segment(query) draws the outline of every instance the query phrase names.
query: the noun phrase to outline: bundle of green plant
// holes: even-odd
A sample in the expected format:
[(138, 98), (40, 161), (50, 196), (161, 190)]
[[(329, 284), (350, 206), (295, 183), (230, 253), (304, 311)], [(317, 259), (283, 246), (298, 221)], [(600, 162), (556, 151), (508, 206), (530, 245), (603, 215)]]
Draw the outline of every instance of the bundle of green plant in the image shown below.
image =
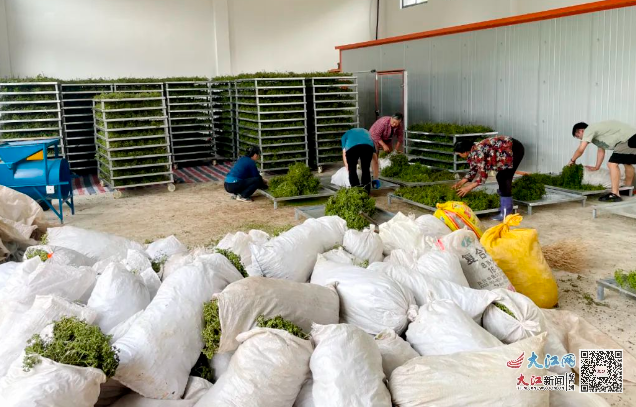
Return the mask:
[(51, 121), (49, 122), (36, 122), (14, 123), (7, 123), (0, 125), (1, 130), (14, 130), (37, 129), (43, 129), (56, 128), (60, 126), (57, 121)]
[(582, 184), (583, 165), (575, 165), (573, 166), (568, 166), (564, 167), (562, 172), (560, 175), (540, 174), (530, 174), (529, 176), (537, 181), (547, 185), (569, 189), (578, 190), (604, 190), (605, 188), (601, 185), (594, 185)]
[(437, 160), (444, 161), (452, 163), (454, 160), (454, 156), (449, 154), (444, 154), (428, 152), (419, 151), (415, 150), (417, 151), (412, 151), (411, 154), (415, 155), (420, 156), (426, 159)]
[(163, 266), (167, 261), (169, 256), (165, 255), (161, 255), (151, 260), (151, 265), (153, 269), (156, 273), (160, 272)]
[(0, 111), (32, 111), (49, 110), (53, 110), (57, 109), (57, 103), (55, 102), (53, 103), (36, 104), (12, 105), (13, 104), (0, 105)]
[(289, 169), (286, 175), (272, 178), (269, 182), (269, 193), (275, 197), (289, 197), (316, 194), (320, 189), (320, 180), (312, 174), (310, 168), (303, 163), (294, 163)]
[(463, 125), (451, 123), (419, 123), (409, 126), (409, 131), (414, 131), (438, 134), (452, 135), (471, 134), (480, 134), (493, 132), (493, 129), (485, 126), (477, 125)]
[(165, 137), (159, 137), (155, 138), (150, 138), (133, 140), (115, 141), (109, 140), (109, 148), (113, 149), (118, 148), (140, 147), (149, 146), (157, 146), (161, 145), (166, 144)]
[(111, 93), (103, 93), (95, 96), (94, 99), (97, 100), (106, 100), (129, 99), (136, 99), (153, 98), (162, 97), (162, 94), (159, 92), (141, 92), (137, 93), (119, 92), (113, 92)]
[(31, 77), (12, 77), (4, 79), (2, 80), (8, 83), (12, 83), (35, 82), (57, 82), (60, 80), (59, 79), (38, 74), (37, 76)]
[(257, 319), (256, 323), (258, 327), (263, 328), (268, 328), (275, 329), (284, 330), (293, 335), (301, 339), (305, 340), (309, 339), (309, 335), (305, 333), (302, 329), (293, 323), (285, 319), (279, 315), (275, 317), (270, 319), (266, 319), (264, 315), (260, 315)]
[(105, 123), (98, 119), (97, 119), (97, 123), (100, 127), (104, 127), (109, 130), (125, 129), (129, 128), (146, 127), (160, 127), (164, 126), (164, 122), (157, 120), (146, 120), (124, 121), (109, 122)]
[(496, 302), (495, 301), (494, 305), (501, 310), (515, 319), (517, 319), (513, 312), (508, 308), (504, 305), (500, 303)]
[(636, 271), (632, 271), (625, 273), (623, 269), (619, 269), (614, 272), (614, 277), (616, 281), (622, 288), (627, 289), (636, 290)]
[(148, 156), (161, 155), (166, 155), (167, 151), (165, 147), (149, 148), (145, 148), (132, 150), (112, 151), (109, 153), (104, 149), (99, 149), (99, 145), (98, 148), (103, 155), (108, 156), (110, 153), (110, 157), (117, 158), (121, 158), (134, 157), (138, 159), (144, 158)]
[(361, 230), (370, 225), (369, 222), (359, 213), (362, 212), (369, 216), (373, 216), (376, 211), (374, 199), (370, 198), (366, 191), (360, 187), (343, 188), (338, 191), (336, 195), (330, 197), (325, 206), (325, 214), (328, 216), (339, 216), (347, 222), (347, 226), (351, 229)]
[(31, 95), (0, 95), (0, 101), (11, 102), (21, 102), (36, 101), (53, 100), (57, 100), (57, 95), (53, 94), (35, 94)]
[(41, 356), (59, 363), (82, 367), (92, 367), (102, 370), (108, 378), (113, 376), (119, 364), (118, 350), (110, 345), (111, 336), (103, 334), (98, 326), (90, 325), (74, 317), (64, 317), (54, 323), (52, 338), (43, 338), (38, 334), (33, 335), (27, 342), (23, 364), (24, 371), (28, 371), (41, 362)]
[(0, 133), (0, 139), (11, 139), (32, 138), (52, 138), (59, 137), (59, 133), (53, 132), (9, 132), (7, 133)]
[(44, 262), (48, 260), (49, 253), (45, 250), (41, 249), (36, 249), (28, 248), (25, 253), (25, 255), (27, 259), (31, 259), (35, 257), (39, 257), (42, 262)]
[(577, 188), (581, 187), (583, 179), (584, 170), (583, 165), (577, 164), (579, 165), (572, 165), (563, 167), (561, 174), (561, 186), (565, 188)]
[(408, 182), (433, 182), (450, 180), (454, 180), (454, 174), (446, 171), (435, 171), (418, 163), (410, 164), (406, 155), (402, 154), (391, 154), (389, 157), (391, 161), (391, 165), (382, 170), (381, 175), (388, 178), (393, 178)]
[(499, 207), (499, 196), (496, 194), (491, 194), (481, 191), (473, 191), (462, 199), (458, 196), (456, 191), (452, 189), (449, 185), (436, 185), (416, 187), (403, 187), (398, 189), (395, 193), (397, 196), (435, 208), (438, 203), (443, 203), (451, 201), (458, 201), (463, 202), (469, 206), (473, 211), (478, 211), (494, 209)]
[(529, 202), (539, 200), (546, 194), (545, 184), (536, 178), (529, 175), (525, 175), (519, 179), (514, 181), (512, 185), (512, 192), (513, 198), (522, 201)]
[(32, 120), (55, 119), (59, 118), (57, 113), (22, 113), (20, 114), (10, 114), (2, 116), (1, 120), (12, 121)]
[(49, 242), (49, 237), (48, 232), (42, 235), (40, 239), (40, 244), (45, 245), (47, 245)]
[(241, 257), (230, 250), (216, 248), (216, 252), (226, 257), (241, 274), (246, 278), (249, 276), (241, 262)]
[(218, 300), (215, 299), (204, 304), (203, 313), (203, 321), (204, 319), (202, 335), (204, 342), (204, 347), (202, 352), (207, 358), (211, 360), (217, 350), (220, 343), (221, 333), (221, 328), (219, 314)]

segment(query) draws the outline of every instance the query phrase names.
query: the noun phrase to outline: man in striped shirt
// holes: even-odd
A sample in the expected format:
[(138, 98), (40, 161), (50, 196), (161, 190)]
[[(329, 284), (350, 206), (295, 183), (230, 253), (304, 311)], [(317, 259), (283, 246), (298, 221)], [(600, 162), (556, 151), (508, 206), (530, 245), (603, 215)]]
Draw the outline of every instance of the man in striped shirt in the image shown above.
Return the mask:
[(369, 131), (377, 152), (384, 151), (388, 153), (393, 150), (393, 142), (395, 138), (397, 138), (396, 151), (400, 151), (403, 144), (403, 115), (400, 113), (396, 113), (392, 116), (385, 116), (378, 119), (372, 126)]

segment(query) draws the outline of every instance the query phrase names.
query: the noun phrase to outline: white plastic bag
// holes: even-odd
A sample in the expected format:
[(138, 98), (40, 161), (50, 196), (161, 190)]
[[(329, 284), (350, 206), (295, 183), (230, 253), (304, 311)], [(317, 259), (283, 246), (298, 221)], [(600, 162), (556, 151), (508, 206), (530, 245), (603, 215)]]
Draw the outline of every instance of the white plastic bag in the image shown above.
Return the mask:
[(215, 353), (212, 358), (209, 362), (210, 367), (212, 371), (214, 382), (216, 383), (219, 379), (227, 370), (232, 357), (235, 352), (218, 353)]
[(145, 397), (160, 399), (179, 399), (184, 392), (190, 371), (199, 357), (203, 346), (201, 334), (203, 320), (202, 316), (204, 303), (210, 300), (214, 293), (222, 291), (229, 283), (243, 278), (225, 257), (219, 254), (199, 256), (191, 265), (182, 267), (163, 282), (156, 296), (123, 336), (113, 344), (120, 350), (120, 363), (115, 375), (115, 379)]
[(386, 258), (385, 256), (384, 262), (390, 263), (402, 266), (412, 271), (417, 269), (417, 257), (415, 257), (414, 253), (408, 252), (404, 250), (400, 249), (394, 249)]
[(297, 325), (306, 332), (310, 332), (312, 323), (330, 324), (339, 322), (339, 298), (333, 286), (323, 287), (314, 284), (302, 283), (258, 277), (249, 277), (231, 284), (221, 293), (215, 296), (218, 300), (221, 337), (218, 353), (232, 352), (238, 347), (237, 336), (255, 327), (257, 318), (262, 314), (269, 319), (279, 315)]
[(459, 352), (479, 350), (503, 345), (500, 341), (480, 326), (457, 306), (452, 300), (435, 300), (421, 307), (417, 318), (408, 328), (406, 334), (407, 340), (420, 355), (444, 355)]
[(434, 240), (437, 240), (446, 235), (452, 232), (444, 222), (433, 215), (427, 214), (419, 217), (415, 219), (416, 224), (418, 225), (425, 239), (430, 238)]
[(22, 263), (16, 262), (8, 262), (0, 264), (0, 291), (3, 288), (7, 280), (9, 279)]
[(382, 364), (384, 373), (386, 378), (390, 378), (391, 374), (397, 367), (401, 366), (409, 360), (420, 356), (411, 346), (411, 345), (399, 336), (393, 330), (387, 329), (375, 336), (375, 343), (377, 344), (382, 356)]
[(174, 255), (179, 254), (184, 254), (188, 252), (187, 247), (180, 242), (173, 234), (165, 238), (160, 239), (151, 243), (147, 246), (146, 251), (149, 257), (154, 260), (158, 260), (162, 258), (169, 258)]
[(308, 379), (303, 385), (294, 403), (293, 407), (315, 407), (312, 391), (313, 391), (313, 379)]
[(334, 216), (327, 216), (316, 219), (309, 219), (301, 225), (297, 226), (262, 245), (251, 245), (252, 260), (255, 272), (265, 277), (290, 280), (303, 283), (308, 281), (316, 261), (316, 256), (342, 243), (347, 223), (341, 218)]
[(144, 249), (142, 245), (126, 238), (102, 232), (83, 229), (72, 226), (63, 226), (48, 229), (48, 244), (54, 246), (59, 246), (69, 248), (81, 253), (96, 261), (111, 257), (122, 258), (126, 257), (127, 250), (132, 249), (144, 252)]
[(348, 266), (319, 259), (313, 274), (311, 283), (323, 285), (337, 283), (336, 289), (340, 298), (340, 321), (357, 326), (369, 333), (374, 335), (388, 328), (395, 330), (399, 334), (403, 333), (409, 322), (415, 318), (417, 311), (413, 294), (394, 281), (385, 274), (353, 266)]
[(495, 302), (503, 305), (514, 314), (514, 318), (493, 304), (486, 309), (483, 316), (483, 327), (505, 344), (510, 344), (529, 337), (535, 336), (544, 331), (542, 324), (542, 315), (541, 311), (534, 303), (531, 299), (522, 294), (503, 289), (496, 289), (492, 291), (496, 293), (501, 297)]
[(202, 247), (194, 249), (187, 253), (183, 253), (174, 255), (167, 260), (163, 267), (163, 271), (160, 276), (161, 280), (164, 281), (171, 275), (177, 271), (184, 266), (192, 264), (198, 258), (202, 256), (211, 254), (214, 252)]
[(459, 258), (454, 254), (447, 251), (439, 251), (435, 250), (424, 254), (417, 261), (417, 266), (418, 271), (428, 276), (451, 282), (466, 287), (470, 287), (464, 273)]
[(349, 253), (341, 247), (338, 248), (331, 250), (322, 254), (324, 259), (332, 262), (344, 264), (349, 265), (356, 265), (362, 267), (366, 262)]
[(193, 407), (213, 385), (206, 380), (199, 377), (190, 376), (186, 388), (183, 398), (178, 400), (160, 400), (145, 398), (141, 395), (135, 394), (126, 395), (110, 406), (113, 407)]
[(482, 315), (485, 309), (493, 302), (499, 298), (499, 295), (491, 291), (485, 290), (476, 290), (447, 281), (441, 280), (427, 276), (417, 271), (411, 271), (402, 266), (385, 262), (381, 263), (375, 263), (369, 266), (369, 270), (383, 272), (406, 289), (412, 291), (417, 305), (421, 306), (432, 300), (441, 300), (445, 299), (454, 301), (457, 305), (477, 323), (481, 325)]
[(314, 405), (318, 407), (348, 406), (365, 407), (391, 407), (391, 397), (387, 388), (384, 383), (384, 374), (382, 368), (382, 358), (378, 347), (371, 336), (355, 326), (343, 324), (333, 325), (315, 325), (312, 331), (312, 338), (315, 344), (315, 350), (311, 356), (310, 365), (313, 380), (312, 393)]
[(78, 304), (72, 303), (65, 299), (51, 295), (44, 296), (36, 296), (32, 306), (26, 313), (22, 314), (17, 318), (12, 318), (4, 322), (0, 330), (4, 334), (0, 336), (0, 377), (4, 376), (9, 368), (10, 364), (16, 359), (25, 348), (27, 340), (31, 338), (34, 334), (38, 334), (48, 325), (64, 317), (76, 317), (87, 322), (88, 324), (92, 324), (96, 317), (96, 311)]
[(37, 256), (22, 264), (7, 281), (0, 291), (0, 302), (14, 302), (20, 304), (24, 310), (29, 308), (37, 295), (57, 295), (72, 301), (80, 299), (89, 288), (94, 284), (96, 277), (95, 271), (89, 267), (76, 268), (71, 266), (64, 266), (42, 262)]
[(252, 230), (248, 233), (241, 232), (229, 233), (218, 243), (217, 248), (222, 249), (229, 250), (241, 257), (241, 262), (245, 267), (249, 266), (252, 262), (250, 247), (250, 244), (261, 245), (265, 243), (269, 240), (269, 236), (267, 233), (257, 230)]
[(152, 268), (149, 268), (144, 270), (139, 274), (148, 290), (150, 296), (150, 300), (152, 300), (156, 294), (161, 284), (161, 281), (158, 275)]
[(72, 249), (47, 245), (36, 245), (28, 248), (25, 252), (23, 260), (26, 261), (35, 251), (42, 250), (49, 253), (49, 257), (46, 261), (52, 264), (61, 265), (69, 265), (75, 267), (91, 267), (96, 261)]
[(310, 341), (298, 338), (283, 330), (262, 328), (256, 328), (248, 332), (242, 333), (237, 339), (241, 344), (231, 359), (228, 369), (195, 406), (202, 407), (291, 407), (296, 399), (303, 383), (309, 375), (309, 361), (313, 348)]
[(369, 228), (359, 231), (352, 229), (346, 231), (343, 241), (343, 246), (345, 250), (360, 259), (368, 261), (370, 263), (382, 261), (383, 257), (383, 242), (379, 235), (375, 231), (375, 225), (371, 225)]
[(107, 334), (112, 336), (111, 343), (114, 343), (126, 334), (126, 333), (139, 317), (143, 314), (143, 310), (133, 315), (126, 320), (120, 323), (110, 330)]
[(93, 407), (97, 401), (100, 390), (100, 384), (106, 382), (106, 376), (101, 370), (94, 368), (72, 366), (58, 363), (46, 358), (41, 358), (41, 362), (36, 365), (26, 373), (23, 368), (23, 354), (11, 364), (6, 376), (0, 379), (0, 406), (5, 407), (24, 407), (28, 406), (47, 407)]
[(136, 313), (145, 309), (150, 302), (150, 296), (149, 291), (141, 277), (133, 272), (126, 269), (123, 265), (116, 263), (111, 263), (99, 277), (88, 301), (87, 305), (97, 312), (97, 317), (95, 322), (103, 332), (109, 332), (117, 325), (125, 321)]
[(482, 407), (507, 406), (542, 407), (550, 405), (548, 392), (536, 391), (519, 391), (516, 386), (521, 373), (526, 379), (526, 383), (533, 376), (544, 376), (546, 371), (532, 367), (530, 370), (526, 362), (518, 369), (512, 369), (506, 366), (507, 361), (515, 360), (523, 353), (527, 355), (534, 351), (541, 359), (546, 336), (542, 335), (524, 340), (513, 344), (475, 352), (463, 352), (442, 356), (423, 356), (411, 360), (393, 371), (389, 384), (395, 407), (455, 407), (459, 406)]
[[(332, 175), (331, 179), (331, 183), (337, 186), (349, 188), (351, 185), (349, 179), (349, 175), (348, 171), (346, 167), (342, 167)], [(359, 180), (362, 174), (361, 170), (357, 170), (358, 174)]]
[[(595, 185), (601, 185), (606, 188), (612, 188), (610, 173), (608, 168), (601, 168), (596, 171), (589, 171), (586, 167), (584, 169), (582, 184)], [(624, 166), (619, 166), (620, 174), (620, 186), (623, 186), (625, 181), (625, 173)]]
[(430, 249), (430, 245), (426, 243), (425, 238), (417, 223), (416, 223), (413, 215), (407, 216), (400, 212), (389, 221), (384, 223), (379, 226), (380, 236), (384, 244), (384, 254), (389, 255), (391, 251), (398, 249), (402, 249), (408, 252), (416, 253), (416, 258)]
[(448, 251), (456, 255), (460, 260), (464, 274), (471, 288), (480, 289), (488, 289), (503, 288), (515, 291), (510, 281), (501, 269), (487, 252), (473, 232), (468, 230), (462, 229), (453, 232), (439, 239), (437, 243), (437, 249), (444, 251)]

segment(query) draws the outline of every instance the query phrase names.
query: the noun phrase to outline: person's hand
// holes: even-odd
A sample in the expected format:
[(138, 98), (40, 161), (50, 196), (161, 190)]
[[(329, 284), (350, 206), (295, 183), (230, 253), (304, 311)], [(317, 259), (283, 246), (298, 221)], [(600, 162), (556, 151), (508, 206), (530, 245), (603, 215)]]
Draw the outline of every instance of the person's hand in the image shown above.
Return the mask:
[(382, 146), (384, 152), (389, 153), (390, 151), (390, 149), (388, 145), (384, 144)]
[(465, 178), (452, 185), (452, 189), (456, 190), (462, 187), (467, 181)]
[(598, 171), (600, 168), (599, 167), (591, 166), (585, 166), (585, 168), (589, 171)]
[(381, 183), (380, 180), (373, 180), (372, 183), (373, 188), (375, 189), (379, 189), (381, 187)]
[(567, 165), (568, 166), (570, 166), (575, 165), (575, 161), (570, 160)]
[(474, 187), (471, 183), (460, 188), (458, 192), (457, 193), (459, 197), (463, 197), (467, 195)]

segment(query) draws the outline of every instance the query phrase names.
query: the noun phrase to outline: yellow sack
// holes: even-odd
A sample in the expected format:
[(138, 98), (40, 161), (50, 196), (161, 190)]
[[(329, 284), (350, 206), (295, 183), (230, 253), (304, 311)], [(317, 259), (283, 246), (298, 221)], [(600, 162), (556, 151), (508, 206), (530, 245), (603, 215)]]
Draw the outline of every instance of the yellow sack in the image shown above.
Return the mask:
[(481, 223), (478, 218), (469, 206), (462, 202), (452, 201), (441, 204), (437, 204), (437, 210), (434, 214), (434, 216), (441, 220), (453, 231), (462, 229), (466, 227), (474, 232), (478, 239), (483, 235)]
[(543, 255), (538, 238), (537, 230), (519, 228), (510, 230), (510, 226), (518, 226), (522, 220), (522, 216), (517, 214), (507, 215), (504, 222), (487, 230), (481, 238), (481, 243), (508, 277), (517, 291), (532, 299), (536, 305), (542, 308), (552, 308), (558, 303), (558, 289), (556, 281)]

